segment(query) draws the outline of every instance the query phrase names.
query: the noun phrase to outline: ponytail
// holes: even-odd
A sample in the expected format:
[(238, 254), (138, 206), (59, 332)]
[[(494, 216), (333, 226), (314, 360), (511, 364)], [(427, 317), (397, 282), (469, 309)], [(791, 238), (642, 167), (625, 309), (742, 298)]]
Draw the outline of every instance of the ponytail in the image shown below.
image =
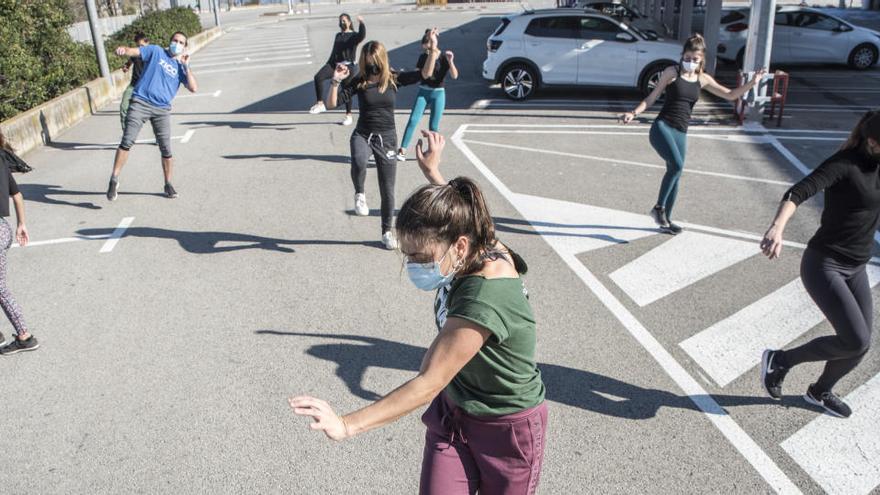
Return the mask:
[(853, 129), (847, 140), (839, 149), (843, 151), (864, 149), (868, 138), (873, 138), (880, 143), (880, 111), (876, 110), (872, 110), (865, 113)]

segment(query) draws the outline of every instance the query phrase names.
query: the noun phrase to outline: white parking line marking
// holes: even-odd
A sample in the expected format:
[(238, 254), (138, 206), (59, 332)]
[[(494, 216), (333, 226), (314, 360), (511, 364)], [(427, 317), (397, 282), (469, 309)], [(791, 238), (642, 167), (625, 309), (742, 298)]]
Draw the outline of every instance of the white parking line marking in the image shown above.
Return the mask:
[[(661, 367), (716, 427), (777, 493), (784, 494), (800, 494), (800, 491), (773, 461), (725, 411), (714, 399), (674, 358), (626, 308), (577, 258), (574, 254), (557, 250), (557, 253), (582, 281), (618, 320), (632, 336), (657, 362)], [(468, 127), (466, 124), (459, 127), (450, 139), (468, 159), (472, 164), (499, 192), (512, 205), (529, 221), (529, 216), (519, 208), (515, 195), (470, 149), (462, 138)]]
[[(803, 287), (802, 280), (798, 278), (719, 322), (683, 341), (680, 345), (720, 387), (724, 387), (759, 364), (763, 349), (781, 349), (826, 319)], [(872, 288), (880, 278), (880, 268), (870, 264), (867, 268)]]
[(220, 62), (204, 64), (200, 64), (193, 67), (203, 73), (202, 68), (235, 65), (240, 65), (270, 62), (302, 59), (311, 57), (310, 53), (303, 53), (301, 54), (289, 55), (281, 57), (267, 58), (245, 58), (241, 60), (235, 60), (224, 62)]
[[(90, 150), (113, 149), (118, 148), (120, 142), (112, 142), (110, 143), (77, 145), (70, 148), (76, 150)], [(170, 140), (181, 140), (181, 143), (188, 142), (195, 130), (187, 130), (185, 134), (181, 136), (172, 136)], [(135, 144), (156, 144), (156, 139), (141, 139), (135, 141)], [(187, 137), (187, 142), (182, 140)]]
[[(52, 245), (82, 241), (99, 240), (107, 239), (111, 236), (108, 234), (106, 235), (80, 236), (38, 241), (30, 241), (27, 246), (28, 248), (33, 247), (49, 245)], [(11, 248), (20, 248), (21, 246), (16, 242), (11, 245)]]
[(108, 253), (112, 251), (130, 225), (131, 225), (135, 217), (125, 217), (120, 223), (116, 229), (112, 232), (100, 251), (100, 253)]
[(313, 61), (308, 61), (304, 62), (286, 63), (246, 67), (236, 67), (221, 69), (215, 69), (203, 71), (199, 71), (199, 75), (208, 74), (234, 72), (256, 70), (269, 70), (283, 67), (287, 67), (307, 65), (311, 65)]
[(643, 307), (670, 295), (724, 269), (758, 254), (758, 246), (753, 242), (748, 242), (688, 231), (672, 238), (611, 273), (610, 278), (629, 295), (634, 302)]
[[(552, 150), (547, 150), (511, 145), (487, 142), (467, 139), (462, 141), (472, 144), (525, 151), (597, 161), (607, 164), (614, 165), (623, 164), (666, 171), (666, 166), (635, 161), (615, 159), (590, 155), (571, 153)], [(698, 175), (702, 175), (751, 182), (755, 182), (790, 187), (790, 182), (765, 179), (723, 173), (706, 171), (690, 168), (686, 168), (683, 172)]]
[(177, 96), (175, 99), (188, 98), (205, 97), (209, 97), (218, 98), (222, 94), (222, 90), (217, 90), (212, 93), (201, 93), (185, 94)]
[(880, 375), (876, 375), (844, 398), (853, 410), (852, 416), (847, 419), (836, 418), (826, 414), (818, 417), (782, 443), (782, 447), (829, 495), (865, 495), (874, 490), (880, 483), (880, 416)]

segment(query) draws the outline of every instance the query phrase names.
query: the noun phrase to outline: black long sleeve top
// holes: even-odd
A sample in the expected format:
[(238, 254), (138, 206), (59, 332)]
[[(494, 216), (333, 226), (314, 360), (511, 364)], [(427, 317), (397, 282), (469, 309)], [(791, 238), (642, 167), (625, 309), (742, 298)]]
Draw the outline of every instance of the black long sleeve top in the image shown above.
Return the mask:
[(334, 66), (338, 63), (347, 61), (354, 64), (357, 47), (366, 37), (366, 29), (364, 23), (360, 21), (358, 31), (346, 32), (340, 32), (336, 34), (331, 54), (327, 63)]
[(875, 233), (880, 223), (880, 161), (859, 150), (847, 150), (837, 152), (785, 193), (783, 200), (789, 200), (798, 205), (824, 189), (825, 206), (822, 213), (820, 227), (808, 243), (810, 247), (817, 249), (842, 262), (854, 265), (864, 264), (871, 258)]
[(369, 83), (363, 84), (363, 75), (359, 74), (342, 83), (339, 92), (338, 97), (341, 102), (349, 102), (356, 96), (358, 97), (359, 115), (356, 130), (362, 133), (372, 133), (383, 134), (396, 132), (394, 115), (397, 87), (409, 85), (417, 83), (422, 79), (420, 71), (394, 72), (394, 78), (397, 86), (389, 85), (385, 92), (380, 92), (377, 83)]

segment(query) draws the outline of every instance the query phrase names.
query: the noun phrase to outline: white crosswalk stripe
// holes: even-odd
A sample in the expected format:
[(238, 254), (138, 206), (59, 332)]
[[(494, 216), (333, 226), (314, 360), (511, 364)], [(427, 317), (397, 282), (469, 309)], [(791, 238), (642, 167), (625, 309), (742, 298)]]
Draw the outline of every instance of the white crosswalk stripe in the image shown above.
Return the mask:
[(272, 70), (280, 67), (303, 66), (313, 63), (313, 55), (307, 33), (303, 26), (285, 26), (277, 28), (260, 30), (256, 33), (232, 31), (194, 57), (192, 66), (200, 74), (211, 74), (249, 70)]
[(844, 420), (827, 415), (819, 416), (782, 443), (782, 447), (829, 495), (866, 495), (880, 485), (880, 435), (877, 430), (880, 423), (880, 375), (876, 375), (843, 399), (854, 409), (852, 416)]

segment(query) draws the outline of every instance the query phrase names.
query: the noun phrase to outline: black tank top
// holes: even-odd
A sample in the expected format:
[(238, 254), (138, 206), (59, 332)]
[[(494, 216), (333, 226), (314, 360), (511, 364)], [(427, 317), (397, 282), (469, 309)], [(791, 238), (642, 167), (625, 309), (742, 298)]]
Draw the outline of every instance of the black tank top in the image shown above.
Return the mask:
[(686, 133), (692, 112), (694, 106), (698, 100), (701, 88), (699, 79), (693, 82), (687, 81), (682, 77), (680, 66), (678, 69), (678, 76), (666, 89), (666, 96), (664, 104), (658, 116), (658, 118), (663, 120), (672, 127)]

